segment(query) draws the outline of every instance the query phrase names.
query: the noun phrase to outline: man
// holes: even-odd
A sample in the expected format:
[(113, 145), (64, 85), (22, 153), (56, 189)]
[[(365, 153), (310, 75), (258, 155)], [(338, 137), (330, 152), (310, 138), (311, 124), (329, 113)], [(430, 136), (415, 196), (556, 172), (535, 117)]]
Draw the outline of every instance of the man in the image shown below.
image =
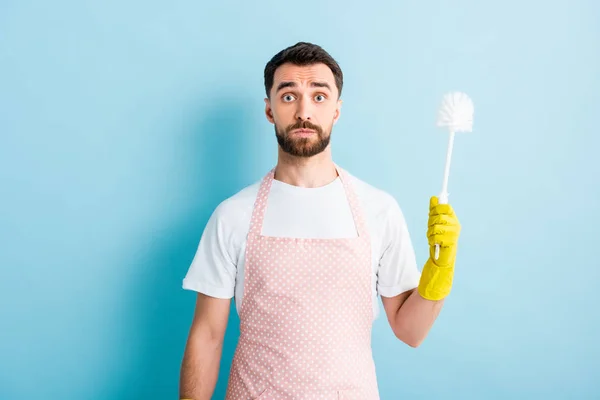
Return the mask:
[[(265, 67), (266, 117), (274, 125), (278, 145), (278, 163), (264, 178), (222, 202), (213, 213), (204, 231), (195, 257), (183, 282), (183, 288), (198, 292), (196, 308), (181, 368), (180, 394), (182, 399), (206, 400), (211, 398), (217, 380), (231, 298), (235, 298), (236, 309), (240, 317), (240, 335), (230, 372), (226, 396), (227, 400), (332, 399), (375, 400), (379, 395), (371, 347), (371, 326), (378, 313), (377, 296), (381, 296), (388, 322), (397, 338), (415, 348), (423, 341), (439, 313), (452, 285), (456, 247), (460, 225), (450, 205), (437, 205), (437, 197), (430, 199), (428, 235), (431, 256), (419, 273), (407, 227), (398, 203), (388, 194), (356, 178), (333, 162), (330, 144), (332, 129), (340, 116), (343, 75), (337, 62), (319, 46), (301, 42), (278, 53)], [(441, 246), (438, 258), (433, 255), (436, 242)]]

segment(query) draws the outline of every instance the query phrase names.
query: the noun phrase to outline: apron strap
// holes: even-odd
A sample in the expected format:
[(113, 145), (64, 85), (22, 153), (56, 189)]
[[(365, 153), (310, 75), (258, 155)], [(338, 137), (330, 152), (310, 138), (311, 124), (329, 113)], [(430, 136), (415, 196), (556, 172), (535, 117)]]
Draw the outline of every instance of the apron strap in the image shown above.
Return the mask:
[(368, 238), (369, 236), (368, 230), (366, 224), (366, 220), (363, 209), (359, 202), (359, 199), (355, 191), (348, 173), (336, 164), (334, 164), (337, 170), (345, 190), (346, 196), (350, 206), (357, 232), (360, 237)]
[(256, 235), (261, 235), (268, 197), (275, 173), (275, 167), (266, 174), (261, 183), (259, 189), (255, 202), (251, 219), (250, 233)]

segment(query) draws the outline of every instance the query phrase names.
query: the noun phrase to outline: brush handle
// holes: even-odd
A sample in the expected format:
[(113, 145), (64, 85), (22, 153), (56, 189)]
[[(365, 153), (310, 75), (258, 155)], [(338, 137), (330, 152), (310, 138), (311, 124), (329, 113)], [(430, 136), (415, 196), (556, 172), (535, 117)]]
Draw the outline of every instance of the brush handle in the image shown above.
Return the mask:
[[(438, 200), (438, 204), (448, 204), (448, 190), (447, 192), (451, 160), (453, 148), (455, 134), (454, 132), (450, 132), (445, 164), (444, 175), (443, 181), (442, 190), (439, 195)], [(439, 257), (440, 245), (436, 243), (435, 248), (434, 260), (437, 260)]]

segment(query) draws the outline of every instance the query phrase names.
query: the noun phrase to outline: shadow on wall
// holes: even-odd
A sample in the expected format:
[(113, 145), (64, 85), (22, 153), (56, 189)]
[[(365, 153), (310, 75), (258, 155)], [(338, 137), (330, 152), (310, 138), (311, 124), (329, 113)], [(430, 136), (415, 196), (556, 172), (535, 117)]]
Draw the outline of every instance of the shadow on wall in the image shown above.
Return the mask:
[[(179, 188), (186, 193), (182, 200), (188, 211), (177, 221), (161, 230), (164, 234), (159, 241), (145, 237), (140, 241), (158, 243), (155, 249), (145, 244), (144, 257), (133, 266), (135, 277), (131, 279), (125, 305), (126, 326), (124, 334), (126, 343), (120, 344), (127, 354), (126, 366), (119, 378), (120, 384), (109, 389), (110, 399), (161, 399), (178, 398), (180, 365), (195, 305), (196, 293), (181, 289), (182, 281), (192, 260), (205, 224), (216, 206), (222, 201), (244, 187), (253, 179), (248, 172), (249, 158), (247, 149), (251, 146), (248, 131), (250, 121), (248, 108), (236, 100), (221, 100), (213, 102), (209, 108), (201, 107), (197, 118), (199, 122), (181, 140), (176, 138), (179, 152), (185, 156), (186, 178), (180, 181), (187, 186)], [(218, 399), (224, 398), (231, 363), (239, 335), (239, 320), (232, 301), (230, 316), (221, 363), (218, 383), (213, 398)]]

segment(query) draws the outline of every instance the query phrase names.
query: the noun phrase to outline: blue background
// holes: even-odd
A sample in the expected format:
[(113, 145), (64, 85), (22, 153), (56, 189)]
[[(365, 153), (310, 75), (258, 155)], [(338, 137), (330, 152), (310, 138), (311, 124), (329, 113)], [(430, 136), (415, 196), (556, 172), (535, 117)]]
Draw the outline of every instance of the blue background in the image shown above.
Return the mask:
[[(600, 265), (597, 251), (600, 184), (598, 163), (600, 100), (600, 3), (592, 1), (385, 1), (351, 4), (345, 1), (262, 2), (140, 1), (2, 1), (0, 5), (0, 399), (177, 399), (180, 362), (196, 296), (180, 287), (208, 217), (219, 202), (260, 178), (276, 161), (276, 140), (264, 114), (263, 67), (274, 53), (301, 40), (323, 45), (340, 63), (345, 73), (344, 106), (333, 139), (334, 160), (357, 176), (395, 195), (406, 216), (420, 264), (427, 258), (426, 229), (428, 198), (440, 191), (447, 135), (435, 126), (435, 116), (444, 92), (464, 90), (475, 102), (474, 133), (457, 136), (450, 178), (450, 197), (463, 226), (454, 290), (424, 345), (414, 350), (397, 340), (383, 317), (374, 326), (374, 348), (382, 399), (600, 399), (600, 312), (597, 305)], [(222, 399), (238, 332), (238, 319), (233, 309), (215, 399)]]

